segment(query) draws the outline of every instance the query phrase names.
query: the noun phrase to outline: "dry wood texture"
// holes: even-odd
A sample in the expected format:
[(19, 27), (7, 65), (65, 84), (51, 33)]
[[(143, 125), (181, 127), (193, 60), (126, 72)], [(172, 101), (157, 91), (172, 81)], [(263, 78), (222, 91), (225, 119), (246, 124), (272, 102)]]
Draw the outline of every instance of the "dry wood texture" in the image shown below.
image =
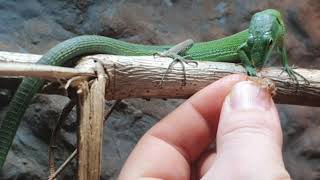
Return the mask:
[(78, 157), (79, 158), (78, 165), (78, 180), (95, 180), (100, 179), (101, 171), (102, 141), (105, 103), (104, 99), (106, 79), (105, 81), (103, 66), (97, 63), (98, 78), (94, 79), (92, 85), (89, 87), (88, 81), (84, 81), (79, 85), (78, 92), (78, 111), (80, 122), (79, 130)]
[[(211, 62), (199, 62), (198, 66), (190, 65), (185, 65), (187, 78), (186, 85), (183, 87), (183, 73), (181, 64), (177, 63), (165, 78), (161, 88), (159, 84), (166, 70), (171, 61), (169, 58), (164, 58), (148, 56), (140, 57), (119, 56), (107, 55), (95, 55), (82, 58), (79, 68), (89, 70), (95, 67), (94, 61), (99, 60), (103, 65), (107, 73), (109, 85), (105, 88), (107, 89), (105, 97), (109, 100), (116, 99), (121, 99), (137, 97), (142, 98), (187, 98), (207, 85), (227, 75), (235, 73), (245, 73), (244, 68), (240, 65), (231, 63)], [(259, 77), (269, 78), (275, 82), (276, 90), (276, 95), (274, 98), (277, 103), (286, 104), (292, 104), (314, 106), (320, 106), (320, 70), (303, 69), (299, 68), (294, 70), (309, 80), (310, 84), (307, 84), (301, 79), (298, 86), (289, 78), (287, 74), (282, 72), (282, 68), (272, 67), (262, 69), (258, 74)], [(42, 56), (34, 55), (29, 55), (16, 53), (0, 52), (0, 62), (26, 62), (26, 59), (31, 60), (28, 62), (35, 62)]]

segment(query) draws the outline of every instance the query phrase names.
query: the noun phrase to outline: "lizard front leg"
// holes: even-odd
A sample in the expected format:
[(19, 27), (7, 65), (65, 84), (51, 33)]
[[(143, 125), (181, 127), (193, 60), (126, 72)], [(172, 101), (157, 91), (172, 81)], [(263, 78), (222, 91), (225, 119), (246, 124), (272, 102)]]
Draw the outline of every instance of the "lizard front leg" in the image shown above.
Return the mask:
[(256, 70), (255, 68), (251, 62), (249, 56), (248, 57), (246, 50), (247, 46), (245, 43), (241, 45), (238, 50), (238, 55), (242, 65), (243, 65), (246, 70), (248, 75), (251, 76), (256, 76), (257, 72), (256, 74)]
[(284, 44), (282, 44), (279, 48), (278, 50), (282, 57), (281, 61), (283, 68), (284, 72), (285, 70), (289, 76), (293, 81), (297, 82), (298, 86), (299, 84), (299, 82), (297, 76), (298, 76), (304, 80), (305, 84), (309, 85), (310, 83), (305, 77), (298, 73), (294, 71), (292, 67), (289, 66), (288, 61), (287, 53), (286, 48)]

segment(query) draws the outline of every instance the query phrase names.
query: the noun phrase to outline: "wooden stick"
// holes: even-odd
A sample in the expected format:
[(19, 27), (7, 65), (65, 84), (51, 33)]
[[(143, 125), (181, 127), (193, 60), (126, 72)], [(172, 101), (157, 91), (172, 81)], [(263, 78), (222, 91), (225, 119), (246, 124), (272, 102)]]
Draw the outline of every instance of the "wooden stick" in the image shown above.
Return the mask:
[[(71, 161), (78, 153), (78, 149), (75, 149), (73, 152), (65, 161), (53, 174), (51, 174), (48, 180), (54, 180), (54, 178), (56, 178), (59, 173), (62, 172), (62, 171)], [(113, 104), (109, 109), (106, 115), (105, 115), (103, 123), (105, 123), (108, 119), (115, 108), (121, 101), (122, 100), (116, 100)]]
[(90, 88), (86, 80), (80, 84), (78, 92), (79, 99), (78, 112), (80, 120), (78, 150), (79, 150), (78, 173), (78, 180), (96, 180), (100, 179), (101, 171), (101, 163), (103, 132), (103, 127), (105, 104), (105, 100), (104, 100), (106, 80), (103, 67), (100, 63), (97, 63), (98, 78), (94, 80)]
[[(183, 73), (181, 65), (177, 63), (165, 78), (161, 88), (159, 85), (166, 70), (172, 60), (169, 58), (146, 56), (123, 56), (101, 55), (83, 57), (78, 67), (87, 69), (94, 68), (94, 61), (98, 60), (102, 62), (108, 76), (109, 86), (107, 86), (106, 99), (111, 100), (130, 98), (187, 98), (209, 84), (227, 75), (235, 73), (245, 73), (245, 69), (240, 65), (231, 63), (213, 62), (199, 62), (198, 66), (186, 65), (186, 75), (187, 77), (186, 86), (183, 86)], [(269, 78), (275, 82), (276, 90), (276, 95), (274, 99), (276, 103), (285, 104), (291, 104), (313, 106), (320, 106), (320, 70), (310, 69), (304, 69), (298, 68), (294, 70), (299, 73), (309, 80), (310, 84), (306, 85), (303, 80), (299, 80), (299, 86), (296, 85), (280, 67), (263, 68), (258, 74), (259, 77)], [(17, 53), (10, 54), (0, 52), (0, 61), (13, 62), (15, 57), (19, 57), (19, 62), (25, 62), (28, 56), (24, 54), (20, 57)], [(34, 62), (42, 56), (31, 55), (30, 58)], [(2, 84), (0, 79), (0, 88), (4, 88)], [(60, 93), (59, 90), (54, 93)]]
[(66, 161), (54, 172), (55, 173), (51, 175), (48, 179), (49, 180), (54, 180), (58, 174), (64, 170), (64, 169), (68, 164), (69, 163), (70, 163), (72, 159), (76, 156), (77, 152), (78, 152), (77, 149), (66, 159)]
[[(109, 87), (107, 87), (106, 96), (108, 100), (131, 98), (187, 98), (211, 83), (225, 76), (236, 73), (246, 74), (245, 69), (240, 64), (217, 62), (199, 62), (198, 66), (186, 65), (186, 75), (187, 77), (186, 86), (183, 86), (183, 73), (181, 65), (178, 64), (171, 70), (163, 83), (162, 87), (158, 87), (162, 78), (172, 59), (160, 58), (155, 58), (146, 56), (142, 57), (115, 56), (101, 55), (96, 55), (94, 56), (89, 56), (83, 59), (83, 63), (89, 65), (94, 59), (98, 59), (102, 61), (109, 77)], [(299, 79), (299, 86), (292, 80), (285, 71), (284, 73), (281, 67), (271, 67), (269, 68), (263, 68), (256, 76), (271, 79), (275, 84), (276, 90), (274, 99), (276, 103), (283, 104), (289, 104), (313, 106), (320, 106), (320, 70), (298, 68), (294, 70), (309, 80), (310, 84), (306, 85), (304, 80)]]
[(78, 76), (93, 76), (94, 78), (95, 74), (92, 69), (80, 69), (63, 67), (53, 66), (38, 64), (15, 63), (8, 63), (0, 62), (0, 76), (23, 76), (40, 77), (48, 80), (55, 81), (65, 79), (67, 79)]
[[(66, 119), (73, 108), (76, 104), (73, 100), (70, 100), (65, 106), (52, 132), (52, 134), (50, 140), (48, 152), (48, 162), (50, 175), (49, 176), (49, 180), (56, 180), (56, 176), (65, 168), (63, 167), (59, 167), (59, 171), (56, 171), (55, 168), (56, 167), (55, 162), (55, 156), (56, 144), (57, 136), (62, 124)], [(72, 160), (72, 158), (67, 158), (70, 160)], [(66, 166), (68, 164), (62, 163)]]

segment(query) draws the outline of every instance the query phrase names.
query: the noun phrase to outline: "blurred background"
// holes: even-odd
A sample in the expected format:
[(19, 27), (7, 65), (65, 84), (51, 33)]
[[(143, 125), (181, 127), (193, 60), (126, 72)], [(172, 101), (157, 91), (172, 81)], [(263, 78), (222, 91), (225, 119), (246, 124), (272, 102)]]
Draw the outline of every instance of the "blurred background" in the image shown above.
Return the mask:
[[(136, 43), (153, 44), (175, 44), (189, 38), (198, 41), (207, 41), (227, 36), (247, 28), (252, 15), (256, 12), (269, 8), (275, 8), (282, 12), (287, 26), (287, 44), (290, 64), (306, 68), (320, 68), (320, 1), (314, 0), (285, 0), (281, 1), (273, 0), (140, 0), (25, 0), (0, 0), (0, 50), (5, 51), (42, 54), (55, 45), (62, 41), (75, 36), (86, 34), (98, 34)], [(48, 175), (48, 145), (52, 130), (58, 117), (68, 99), (64, 97), (55, 95), (43, 95), (39, 94), (34, 99), (27, 111), (22, 122), (4, 167), (0, 172), (0, 179), (7, 180), (30, 180), (45, 179)], [(115, 180), (126, 158), (140, 137), (153, 125), (180, 104), (183, 100), (166, 100), (152, 99), (148, 101), (140, 99), (130, 99), (122, 102), (105, 125), (104, 134), (102, 180)], [(284, 136), (284, 147), (283, 151), (286, 167), (294, 180), (320, 180), (320, 108), (286, 105), (278, 105)], [(74, 110), (64, 124), (58, 139), (57, 163), (62, 163), (76, 147), (76, 133), (77, 128), (76, 113)], [(75, 179), (76, 164), (74, 161), (61, 175), (58, 179)], [(3, 105), (0, 109), (0, 121), (7, 107)], [(278, 58), (274, 58), (268, 65), (278, 65)]]

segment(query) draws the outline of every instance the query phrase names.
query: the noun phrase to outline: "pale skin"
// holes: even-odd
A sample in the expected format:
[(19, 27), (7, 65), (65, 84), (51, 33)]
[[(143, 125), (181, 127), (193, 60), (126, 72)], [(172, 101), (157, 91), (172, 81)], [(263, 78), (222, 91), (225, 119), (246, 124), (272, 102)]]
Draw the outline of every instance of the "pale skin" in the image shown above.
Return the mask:
[[(250, 180), (263, 179), (270, 180), (289, 180), (290, 177), (284, 166), (281, 150), (282, 150), (282, 133), (278, 113), (272, 99), (267, 91), (259, 87), (250, 81), (246, 81), (247, 76), (241, 75), (230, 75), (208, 86), (197, 93), (149, 130), (140, 140), (128, 158), (119, 176), (119, 180), (193, 180), (197, 179), (206, 180), (229, 180)], [(216, 149), (209, 145), (216, 141)]]

